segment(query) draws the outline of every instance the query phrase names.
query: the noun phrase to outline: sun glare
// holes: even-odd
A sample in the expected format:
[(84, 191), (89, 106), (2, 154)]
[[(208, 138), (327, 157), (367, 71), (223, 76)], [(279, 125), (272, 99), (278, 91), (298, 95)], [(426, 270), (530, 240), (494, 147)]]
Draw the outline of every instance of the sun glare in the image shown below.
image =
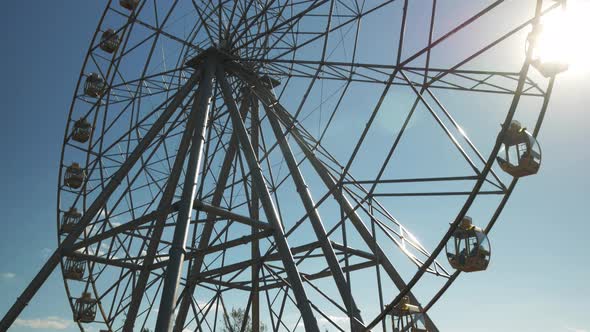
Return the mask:
[(534, 54), (543, 62), (564, 63), (569, 65), (568, 71), (577, 74), (590, 71), (590, 44), (588, 37), (590, 34), (590, 0), (568, 0), (566, 9), (557, 9), (544, 16), (542, 20), (543, 29), (537, 40)]

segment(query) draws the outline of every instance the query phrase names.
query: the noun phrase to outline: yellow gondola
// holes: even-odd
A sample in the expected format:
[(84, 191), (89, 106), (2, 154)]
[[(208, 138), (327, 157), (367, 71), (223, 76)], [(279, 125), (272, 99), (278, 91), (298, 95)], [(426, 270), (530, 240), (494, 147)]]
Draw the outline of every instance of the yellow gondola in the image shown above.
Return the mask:
[(469, 272), (482, 271), (487, 269), (491, 255), (491, 251), (488, 238), (483, 230), (473, 225), (471, 217), (465, 216), (447, 244), (446, 247), (448, 261), (452, 267), (463, 272)]
[(104, 31), (101, 37), (101, 40), (99, 45), (100, 49), (108, 53), (114, 53), (118, 48), (121, 42), (121, 38), (117, 35), (116, 31), (112, 29), (107, 29), (109, 30)]
[(64, 266), (64, 278), (74, 280), (82, 281), (84, 276), (85, 271), (86, 263), (83, 259), (74, 257), (67, 257)]
[(81, 213), (79, 213), (75, 207), (71, 207), (68, 211), (64, 212), (64, 213), (61, 220), (60, 231), (63, 233), (69, 233), (75, 229), (75, 228), (78, 224), (82, 216)]
[(541, 162), (541, 150), (539, 145), (535, 138), (517, 121), (512, 122), (506, 134), (502, 140), (502, 146), (496, 159), (502, 170), (515, 177), (521, 177), (536, 174), (540, 168)]
[(64, 177), (64, 184), (70, 188), (77, 189), (81, 187), (85, 179), (86, 175), (84, 169), (81, 168), (79, 164), (74, 162), (74, 163), (67, 167)]
[(92, 126), (85, 118), (81, 118), (74, 123), (74, 126), (72, 134), (72, 139), (78, 142), (83, 143), (87, 142), (90, 138), (92, 133)]
[(392, 317), (392, 330), (395, 332), (407, 331), (418, 332), (426, 332), (428, 331), (421, 326), (421, 322), (418, 315), (422, 312), (419, 306), (411, 304), (409, 296), (404, 296), (400, 301), (393, 309), (390, 313)]
[(87, 76), (84, 86), (84, 93), (88, 96), (96, 98), (101, 97), (105, 93), (106, 89), (106, 83), (104, 79), (100, 75), (96, 73), (92, 73)]
[(84, 292), (80, 298), (76, 299), (74, 306), (74, 321), (82, 323), (90, 323), (95, 320), (96, 314), (97, 300), (92, 298), (91, 293)]

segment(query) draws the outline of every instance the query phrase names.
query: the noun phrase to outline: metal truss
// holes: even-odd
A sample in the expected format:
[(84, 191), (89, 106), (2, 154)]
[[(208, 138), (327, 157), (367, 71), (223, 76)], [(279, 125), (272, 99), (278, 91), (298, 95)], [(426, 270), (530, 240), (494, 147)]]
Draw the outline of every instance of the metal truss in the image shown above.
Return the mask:
[[(420, 310), (410, 320), (433, 332), (439, 330), (431, 317), (433, 307), (460, 275), (446, 264), (443, 248), (466, 213), (490, 214), (485, 233), (491, 232), (518, 181), (493, 166), (503, 135), (525, 100), (542, 101), (529, 121), (535, 124), (533, 135), (538, 136), (556, 77), (545, 78), (532, 71), (530, 47), (520, 68), (503, 67), (490, 57), (510, 40), (518, 40), (548, 12), (559, 7), (559, 3), (531, 0), (531, 10), (506, 30), (484, 35), (488, 20), (513, 4), (503, 1), (491, 1), (448, 26), (438, 28), (437, 14), (450, 12), (441, 2), (434, 0), (418, 5), (407, 0), (373, 1), (336, 0), (268, 1), (139, 1), (131, 12), (115, 1), (109, 1), (89, 49), (73, 99), (63, 145), (57, 214), (59, 230), (64, 213), (72, 206), (83, 212), (73, 232), (58, 232), (58, 247), (0, 323), (0, 331), (6, 331), (59, 264), (73, 311), (79, 293), (91, 293), (97, 304), (94, 322), (76, 322), (81, 330), (139, 331), (147, 327), (156, 331), (222, 331), (231, 312), (240, 307), (247, 318), (240, 321), (239, 331), (321, 331), (390, 331), (397, 307), (407, 299)], [(499, 134), (495, 131), (487, 146), (469, 137), (463, 123), (466, 117), (449, 101), (462, 100), (491, 95), (506, 102), (497, 119), (503, 123)], [(456, 172), (446, 175), (435, 161), (418, 174), (399, 172), (413, 167), (396, 165), (423, 153), (415, 145), (444, 141)], [(429, 226), (420, 225), (419, 208), (410, 216), (397, 217), (422, 199), (448, 200), (454, 208), (448, 218)], [(396, 29), (386, 33), (391, 45), (375, 45), (372, 53), (365, 52), (370, 38), (362, 33), (385, 16), (394, 18)], [(471, 31), (482, 40), (467, 51), (452, 49), (444, 62), (436, 54)], [(72, 159), (84, 166), (85, 178), (82, 188), (68, 187), (62, 180)], [(380, 116), (393, 106), (404, 110), (386, 139), (378, 130)], [(96, 97), (85, 94), (84, 83), (90, 71), (104, 78), (107, 92)], [(117, 50), (108, 54), (101, 50), (101, 33), (111, 26), (121, 39)], [(93, 134), (87, 143), (74, 140), (72, 134), (79, 117), (91, 122)], [(85, 261), (84, 276), (77, 281), (65, 278), (68, 259)], [(362, 126), (353, 127), (344, 113), (349, 105), (362, 105), (351, 118), (362, 119)], [(420, 141), (412, 134), (421, 124), (427, 128)], [(412, 33), (418, 25), (425, 27), (419, 42)], [(486, 200), (487, 211), (481, 213), (475, 201)], [(414, 12), (417, 8), (429, 14), (422, 22)], [(430, 121), (413, 126), (420, 113)], [(354, 128), (355, 132), (339, 132), (340, 127)], [(390, 53), (377, 62), (379, 52)]]

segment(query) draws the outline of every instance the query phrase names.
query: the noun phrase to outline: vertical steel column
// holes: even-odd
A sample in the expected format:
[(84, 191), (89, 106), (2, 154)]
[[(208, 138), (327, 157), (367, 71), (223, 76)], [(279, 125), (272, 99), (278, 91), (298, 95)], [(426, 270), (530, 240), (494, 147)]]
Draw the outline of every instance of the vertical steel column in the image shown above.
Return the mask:
[(176, 294), (181, 274), (186, 248), (186, 241), (189, 230), (192, 208), (202, 160), (203, 148), (205, 142), (212, 95), (213, 76), (216, 64), (216, 59), (209, 55), (204, 62), (204, 72), (199, 88), (198, 98), (193, 106), (196, 112), (197, 121), (192, 140), (190, 155), (187, 166), (183, 188), (173, 239), (170, 250), (168, 263), (166, 268), (164, 282), (156, 324), (155, 331), (170, 331), (172, 318), (176, 302)]
[[(156, 219), (143, 262), (140, 272), (132, 292), (129, 306), (123, 328), (123, 331), (133, 331), (135, 323), (148, 281), (152, 270), (151, 266), (154, 261), (165, 223), (168, 218), (168, 213), (162, 213)], [(158, 205), (158, 211), (165, 211), (171, 206), (176, 190), (185, 162), (191, 142), (197, 120), (196, 114), (198, 111), (195, 106), (197, 104), (193, 101), (193, 106), (190, 113), (183, 133), (172, 169), (162, 196)], [(195, 95), (194, 99), (198, 98), (199, 90)]]
[[(251, 257), (253, 262), (251, 269), (252, 288), (251, 295), (251, 310), (252, 314), (251, 325), (251, 332), (260, 332), (260, 311), (259, 282), (259, 268), (261, 264), (260, 262), (259, 239), (254, 239), (251, 244)], [(258, 161), (259, 143), (259, 104), (257, 99), (251, 95), (250, 91), (244, 88), (251, 108), (251, 138), (253, 150), (256, 158)], [(252, 219), (259, 220), (259, 195), (257, 190), (253, 190), (251, 185), (251, 210), (250, 215)], [(258, 228), (252, 226), (252, 236), (259, 232)], [(252, 183), (255, 181), (252, 178)]]
[(319, 328), (303, 286), (302, 280), (294, 260), (277, 212), (274, 203), (266, 185), (262, 171), (255, 155), (242, 119), (238, 111), (237, 106), (233, 98), (230, 86), (226, 80), (223, 68), (220, 65), (217, 70), (217, 78), (223, 94), (224, 99), (229, 109), (229, 113), (232, 119), (233, 129), (237, 135), (245, 158), (255, 181), (253, 183), (260, 196), (261, 203), (269, 222), (273, 226), (274, 234), (274, 238), (279, 252), (300, 312), (303, 320), (306, 332), (319, 332)]
[(180, 105), (184, 99), (197, 83), (200, 73), (195, 73), (189, 79), (185, 85), (179, 89), (179, 90), (162, 113), (118, 170), (113, 175), (111, 179), (92, 204), (88, 207), (74, 231), (69, 234), (66, 238), (50, 257), (0, 322), (0, 331), (5, 331), (9, 328), (53, 271), (56, 266), (60, 263), (62, 251), (67, 249), (73, 245), (86, 227), (94, 218), (127, 175), (164, 126)]
[[(200, 255), (194, 259), (187, 283), (187, 285), (183, 291), (183, 296), (178, 309), (176, 320), (174, 328), (174, 332), (182, 332), (191, 302), (191, 297), (194, 292), (196, 284), (195, 278), (197, 277), (201, 270), (204, 258), (204, 255)], [(236, 134), (232, 133), (228, 146), (217, 180), (217, 184), (211, 200), (211, 205), (216, 207), (220, 206), (230, 173), (232, 164), (237, 152), (238, 144)], [(215, 219), (217, 215), (213, 213), (208, 213), (206, 221), (204, 224), (199, 243), (198, 250), (201, 251), (207, 248), (212, 234)], [(247, 109), (243, 107), (241, 116), (245, 116)]]
[[(358, 214), (344, 194), (337, 190), (333, 190), (333, 195), (335, 199), (342, 207), (361, 237), (377, 258), (387, 273), (398, 289), (405, 289), (406, 284), (386, 255), (375, 240)], [(268, 99), (266, 104), (271, 106), (277, 116), (279, 117), (286, 127), (291, 129), (291, 133), (302, 150), (328, 189), (337, 188), (337, 183), (323, 163), (317, 157), (307, 143), (302, 137), (301, 133), (289, 114), (270, 92), (258, 87), (257, 91), (263, 96)], [(425, 322), (428, 331), (437, 332), (438, 330), (433, 322), (426, 313), (424, 314)], [(410, 292), (409, 295), (411, 300), (414, 304), (419, 305), (417, 298)]]
[(277, 119), (275, 114), (268, 107), (264, 107), (267, 111), (268, 119), (274, 132), (300, 197), (307, 212), (317, 238), (343, 301), (347, 310), (354, 318), (352, 323), (353, 331), (361, 331), (364, 329), (360, 312), (355, 303), (333, 248), (330, 242), (325, 229), (310, 192), (287, 140)]

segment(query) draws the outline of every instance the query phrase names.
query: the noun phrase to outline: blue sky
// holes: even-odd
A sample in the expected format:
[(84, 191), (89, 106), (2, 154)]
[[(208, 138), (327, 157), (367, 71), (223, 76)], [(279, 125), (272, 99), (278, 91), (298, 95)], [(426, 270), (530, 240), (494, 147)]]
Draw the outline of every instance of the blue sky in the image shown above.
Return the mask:
[[(590, 154), (587, 143), (590, 139), (590, 95), (588, 87), (590, 71), (568, 72), (559, 78), (545, 123), (539, 139), (543, 149), (543, 165), (539, 175), (522, 180), (492, 234), (493, 262), (486, 273), (463, 275), (432, 312), (432, 317), (443, 331), (568, 331), (577, 332), (590, 331), (590, 287), (589, 244), (587, 239), (590, 232), (587, 213), (590, 200), (590, 177), (587, 172)], [(0, 66), (3, 78), (0, 82), (0, 108), (3, 118), (0, 122), (0, 153), (3, 157), (0, 166), (0, 205), (2, 228), (0, 241), (0, 313), (4, 313), (33, 276), (56, 244), (55, 218), (57, 177), (62, 140), (68, 109), (86, 49), (104, 5), (103, 1), (65, 1), (12, 2), (5, 4), (0, 14), (1, 43)], [(18, 325), (10, 330), (16, 332), (59, 330), (75, 332), (60, 275), (55, 272), (22, 315)]]

